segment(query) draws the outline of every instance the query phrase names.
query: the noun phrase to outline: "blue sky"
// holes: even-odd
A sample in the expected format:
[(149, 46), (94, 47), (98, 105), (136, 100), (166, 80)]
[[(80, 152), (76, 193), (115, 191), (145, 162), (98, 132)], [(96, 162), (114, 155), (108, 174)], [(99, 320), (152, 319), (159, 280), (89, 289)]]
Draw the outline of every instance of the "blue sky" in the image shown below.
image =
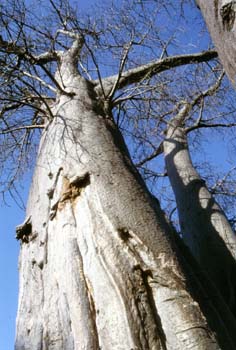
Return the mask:
[(15, 325), (15, 321), (17, 305), (18, 283), (18, 269), (17, 271), (19, 243), (15, 240), (15, 226), (22, 222), (24, 215), (23, 210), (19, 209), (13, 201), (9, 199), (8, 202), (9, 206), (3, 205), (0, 208), (0, 279), (1, 283), (0, 294), (0, 350), (12, 350), (14, 347)]

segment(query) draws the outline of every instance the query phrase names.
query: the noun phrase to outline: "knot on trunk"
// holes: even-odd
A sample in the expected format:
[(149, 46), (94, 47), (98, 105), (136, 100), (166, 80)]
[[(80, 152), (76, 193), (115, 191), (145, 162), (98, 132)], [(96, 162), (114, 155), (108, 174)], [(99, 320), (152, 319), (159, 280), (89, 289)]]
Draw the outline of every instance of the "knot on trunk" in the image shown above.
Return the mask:
[(29, 243), (32, 239), (36, 237), (34, 234), (33, 236), (32, 227), (31, 217), (28, 217), (22, 224), (17, 226), (16, 229), (16, 239), (19, 240), (20, 240), (24, 243)]
[(121, 227), (123, 228), (118, 228), (118, 233), (120, 238), (125, 242), (127, 241), (132, 237), (128, 229), (126, 228), (125, 228)]

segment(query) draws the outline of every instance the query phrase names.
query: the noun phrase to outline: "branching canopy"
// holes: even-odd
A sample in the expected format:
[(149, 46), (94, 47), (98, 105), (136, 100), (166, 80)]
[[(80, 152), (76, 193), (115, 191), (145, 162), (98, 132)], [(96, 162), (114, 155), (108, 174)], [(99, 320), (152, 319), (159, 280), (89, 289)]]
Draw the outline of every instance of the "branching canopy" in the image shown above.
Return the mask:
[[(193, 131), (193, 144), (199, 143), (199, 129), (217, 127), (235, 127), (233, 119), (236, 108), (233, 97), (228, 93), (230, 89), (217, 60), (217, 52), (209, 48), (209, 42), (201, 31), (200, 18), (192, 18), (198, 25), (199, 31), (194, 32), (195, 46), (201, 41), (200, 51), (188, 43), (190, 30), (193, 36), (193, 28), (187, 22), (194, 12), (189, 4), (176, 5), (175, 1), (165, 2), (147, 1), (147, 2), (127, 0), (121, 4), (116, 0), (108, 9), (101, 5), (89, 15), (83, 16), (80, 8), (77, 10), (73, 3), (65, 0), (36, 1), (3, 1), (0, 7), (0, 25), (1, 29), (0, 44), (0, 158), (1, 192), (12, 191), (17, 180), (32, 161), (41, 132), (53, 118), (52, 107), (56, 102), (57, 94), (67, 94), (59, 78), (61, 59), (68, 51), (73, 52), (76, 69), (95, 86), (100, 100), (101, 108), (113, 110), (115, 121), (127, 139), (133, 159), (148, 182), (158, 187), (160, 175), (166, 175), (161, 161), (153, 162), (162, 152), (162, 143), (167, 123), (183, 104), (190, 106), (186, 120), (187, 132)], [(223, 102), (227, 93), (227, 107)], [(178, 14), (173, 19), (173, 11)]]

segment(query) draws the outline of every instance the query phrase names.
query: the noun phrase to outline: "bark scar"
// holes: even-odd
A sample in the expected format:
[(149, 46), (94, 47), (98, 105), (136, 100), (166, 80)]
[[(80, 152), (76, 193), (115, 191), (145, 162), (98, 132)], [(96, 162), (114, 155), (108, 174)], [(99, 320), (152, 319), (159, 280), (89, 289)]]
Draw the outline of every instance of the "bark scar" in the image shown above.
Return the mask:
[(50, 218), (50, 220), (53, 220), (56, 215), (58, 210), (62, 210), (64, 207), (66, 202), (70, 201), (73, 204), (84, 188), (90, 184), (90, 175), (87, 171), (85, 174), (81, 176), (77, 176), (70, 180), (66, 178), (64, 178), (64, 182), (61, 196), (60, 197), (54, 204), (51, 209)]

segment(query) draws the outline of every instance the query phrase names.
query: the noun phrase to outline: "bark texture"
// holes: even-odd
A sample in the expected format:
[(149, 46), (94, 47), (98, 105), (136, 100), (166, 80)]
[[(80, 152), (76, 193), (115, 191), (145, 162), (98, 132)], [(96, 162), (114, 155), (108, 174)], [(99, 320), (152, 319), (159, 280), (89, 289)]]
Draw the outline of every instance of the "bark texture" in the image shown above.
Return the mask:
[(187, 137), (184, 126), (184, 117), (188, 108), (184, 106), (177, 116), (169, 123), (166, 139), (164, 145), (165, 158), (168, 175), (175, 194), (179, 216), (182, 236), (185, 242), (193, 254), (200, 264), (207, 272), (231, 309), (235, 315), (236, 309), (235, 305), (236, 285), (235, 279), (236, 271), (236, 237), (225, 215), (208, 190), (205, 181), (199, 176), (192, 163), (189, 152)]
[(235, 84), (236, 70), (236, 25), (235, 21), (236, 17), (236, 0), (197, 0), (197, 4), (198, 4), (204, 17), (213, 41), (215, 45), (220, 59), (223, 65), (225, 70), (231, 81)]
[[(201, 291), (202, 284), (196, 281), (190, 265), (186, 264), (186, 269), (192, 277), (187, 280), (177, 257), (177, 248), (171, 237), (171, 232), (158, 205), (153, 200), (132, 164), (126, 147), (110, 116), (101, 109), (93, 85), (79, 75), (76, 68), (76, 57), (78, 50), (76, 44), (61, 57), (60, 68), (56, 78), (65, 88), (66, 94), (59, 93), (53, 111), (54, 119), (44, 132), (41, 140), (37, 163), (28, 203), (26, 221), (17, 228), (17, 236), (21, 239), (20, 268), (20, 287), (15, 350), (76, 350), (93, 349), (114, 350), (133, 349), (142, 350), (169, 349), (175, 350), (194, 349), (234, 349), (236, 342), (234, 338), (235, 328), (233, 320), (227, 330), (225, 318), (208, 301), (208, 294)], [(198, 297), (206, 316), (204, 316), (198, 302), (191, 294), (193, 290)], [(231, 315), (226, 310), (227, 318)]]

